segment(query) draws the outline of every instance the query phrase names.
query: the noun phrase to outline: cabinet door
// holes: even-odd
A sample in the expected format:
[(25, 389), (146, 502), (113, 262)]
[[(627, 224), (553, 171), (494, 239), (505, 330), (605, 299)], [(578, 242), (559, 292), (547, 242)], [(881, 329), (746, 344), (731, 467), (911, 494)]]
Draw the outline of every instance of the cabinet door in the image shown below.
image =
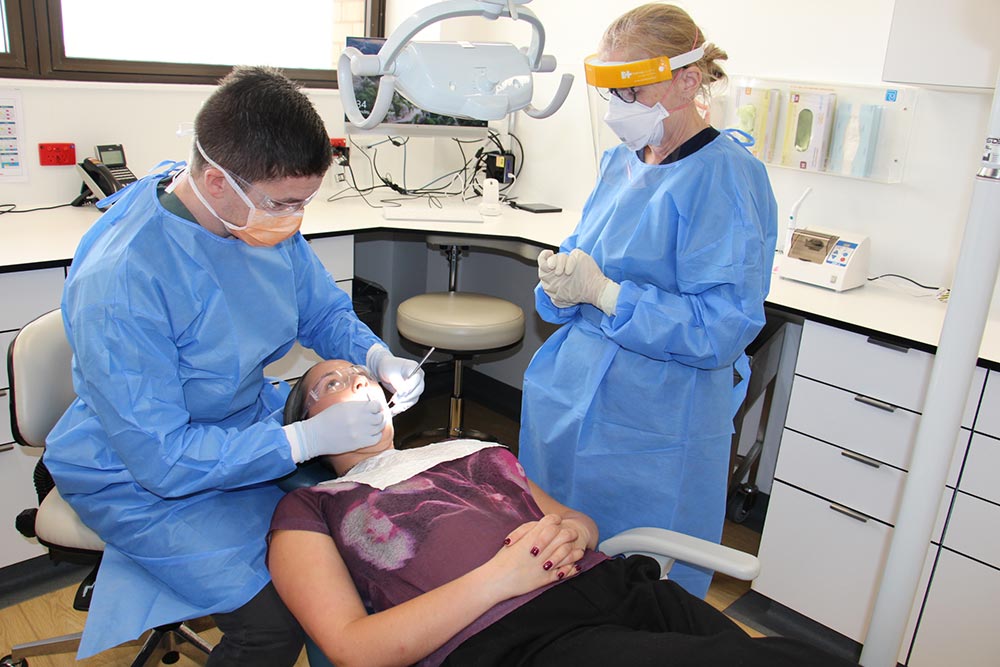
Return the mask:
[(310, 239), (309, 242), (316, 254), (333, 277), (335, 281), (352, 280), (354, 271), (354, 250), (353, 235)]
[(0, 331), (18, 330), (25, 324), (48, 311), (58, 308), (60, 304), (65, 274), (63, 268), (56, 268), (0, 274)]
[(1000, 51), (997, 47), (996, 28), (1000, 23), (1000, 4), (993, 0), (895, 0), (893, 15), (884, 63), (883, 80), (895, 82), (936, 86), (950, 86), (987, 89), (994, 87), (1000, 60)]
[(941, 549), (907, 665), (911, 667), (940, 667), (944, 665), (960, 665), (964, 667), (996, 667), (1000, 659), (1000, 634), (997, 620), (1000, 616), (1000, 571), (947, 549)]
[(760, 548), (761, 573), (751, 586), (754, 590), (856, 641), (863, 641), (876, 595), (876, 589), (891, 536), (891, 527), (864, 515), (849, 512), (827, 501), (776, 481), (773, 486)]
[(982, 400), (982, 405), (976, 419), (975, 430), (1000, 439), (1000, 373), (991, 370), (988, 376)]

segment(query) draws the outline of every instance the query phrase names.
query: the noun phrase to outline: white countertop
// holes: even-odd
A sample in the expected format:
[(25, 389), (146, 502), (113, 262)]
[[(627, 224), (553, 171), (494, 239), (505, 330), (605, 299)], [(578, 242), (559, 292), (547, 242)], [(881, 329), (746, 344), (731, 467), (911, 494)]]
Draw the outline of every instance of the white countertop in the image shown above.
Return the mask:
[[(769, 306), (836, 324), (899, 338), (929, 347), (936, 347), (947, 307), (927, 291), (914, 288), (903, 282), (888, 278), (842, 293), (784, 279), (774, 275), (767, 301)], [(381, 230), (450, 233), (519, 239), (540, 246), (556, 247), (575, 227), (580, 212), (535, 214), (505, 207), (501, 215), (485, 218), (483, 222), (438, 222), (427, 220), (385, 220), (378, 209), (372, 208), (359, 199), (332, 202), (320, 201), (308, 206), (302, 230), (306, 236), (354, 233)], [(92, 207), (82, 208), (65, 208), (21, 214), (0, 215), (0, 271), (23, 270), (69, 263), (81, 236), (100, 213)], [(988, 321), (979, 356), (984, 361), (1000, 366), (1000, 319), (992, 316)]]

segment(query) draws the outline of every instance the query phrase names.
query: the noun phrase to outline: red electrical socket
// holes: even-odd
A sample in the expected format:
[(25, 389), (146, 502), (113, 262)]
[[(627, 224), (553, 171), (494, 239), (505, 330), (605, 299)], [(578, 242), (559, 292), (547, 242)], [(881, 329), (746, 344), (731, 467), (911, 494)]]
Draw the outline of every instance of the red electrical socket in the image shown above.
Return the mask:
[(76, 152), (74, 143), (39, 143), (39, 161), (41, 166), (57, 166), (72, 165), (76, 163)]

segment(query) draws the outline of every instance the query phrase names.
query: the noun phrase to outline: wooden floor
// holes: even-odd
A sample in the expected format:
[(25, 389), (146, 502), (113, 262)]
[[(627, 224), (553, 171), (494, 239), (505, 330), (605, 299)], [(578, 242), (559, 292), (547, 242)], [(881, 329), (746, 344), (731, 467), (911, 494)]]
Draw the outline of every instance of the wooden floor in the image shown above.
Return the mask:
[[(76, 585), (70, 586), (0, 609), (0, 657), (9, 654), (10, 646), (81, 631), (86, 614), (73, 610), (72, 603)], [(125, 646), (110, 650), (78, 663), (71, 653), (29, 658), (30, 667), (66, 667), (73, 665), (88, 667), (128, 667), (138, 649), (134, 646)], [(470, 402), (467, 406), (467, 424), (497, 435), (500, 440), (507, 443), (516, 443), (517, 426), (504, 418)], [(706, 600), (722, 611), (749, 589), (749, 583), (716, 574)], [(723, 543), (738, 549), (756, 554), (759, 544), (759, 534), (743, 526), (727, 522), (723, 537)], [(201, 621), (200, 634), (210, 643), (218, 642), (220, 634), (209, 622)], [(182, 655), (178, 667), (197, 664)], [(309, 667), (304, 652), (295, 667)], [(432, 399), (427, 401), (426, 409), (432, 410), (441, 405)], [(761, 636), (758, 632), (744, 626), (753, 636)], [(415, 413), (409, 417), (410, 422), (421, 418)], [(446, 424), (446, 416), (435, 417)]]

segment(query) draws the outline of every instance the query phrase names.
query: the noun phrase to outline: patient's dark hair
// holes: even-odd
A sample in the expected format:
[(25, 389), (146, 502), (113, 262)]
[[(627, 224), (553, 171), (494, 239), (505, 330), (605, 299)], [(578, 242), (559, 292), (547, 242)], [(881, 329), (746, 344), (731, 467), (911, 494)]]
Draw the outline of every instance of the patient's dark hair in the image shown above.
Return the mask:
[(308, 389), (305, 382), (305, 374), (294, 385), (286, 401), (283, 414), (284, 425), (303, 420), (305, 418), (304, 411), (305, 400), (308, 393)]

